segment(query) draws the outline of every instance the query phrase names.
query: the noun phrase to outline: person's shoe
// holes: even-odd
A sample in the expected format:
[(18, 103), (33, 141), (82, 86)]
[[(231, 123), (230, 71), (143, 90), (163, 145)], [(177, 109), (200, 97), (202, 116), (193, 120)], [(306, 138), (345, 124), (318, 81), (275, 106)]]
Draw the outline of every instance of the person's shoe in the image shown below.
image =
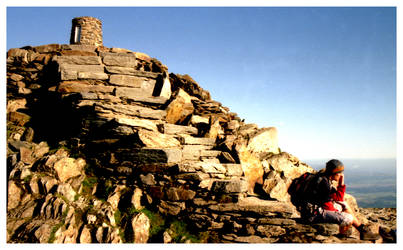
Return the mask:
[(383, 239), (385, 243), (396, 243), (396, 231), (386, 227), (380, 227), (379, 229), (379, 233)]
[(368, 226), (361, 224), (358, 229), (360, 233), (360, 239), (362, 240), (369, 241), (373, 241), (378, 240), (381, 236), (378, 234), (371, 232)]

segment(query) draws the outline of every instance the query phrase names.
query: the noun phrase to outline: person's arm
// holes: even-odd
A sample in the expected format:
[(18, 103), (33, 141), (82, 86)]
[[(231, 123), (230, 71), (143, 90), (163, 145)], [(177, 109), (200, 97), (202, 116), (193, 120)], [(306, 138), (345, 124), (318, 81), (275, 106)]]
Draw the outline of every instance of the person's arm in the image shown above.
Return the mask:
[(344, 186), (344, 174), (342, 173), (339, 179), (338, 187), (339, 186)]
[(346, 187), (344, 183), (344, 174), (340, 174), (342, 175), (340, 176), (337, 188), (337, 190), (331, 194), (331, 196), (332, 200), (337, 201), (344, 201), (344, 198)]

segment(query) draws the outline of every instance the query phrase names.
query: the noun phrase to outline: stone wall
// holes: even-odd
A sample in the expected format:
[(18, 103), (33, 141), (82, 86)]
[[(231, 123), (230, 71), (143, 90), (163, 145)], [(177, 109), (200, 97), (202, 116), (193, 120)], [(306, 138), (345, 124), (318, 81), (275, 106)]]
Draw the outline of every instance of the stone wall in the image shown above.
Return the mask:
[[(359, 242), (356, 231), (350, 239), (337, 239), (338, 226), (330, 224), (306, 225), (299, 218), (299, 214), (289, 200), (287, 189), (292, 180), (305, 172), (314, 170), (294, 156), (279, 149), (276, 128), (259, 128), (254, 124), (246, 124), (234, 113), (220, 103), (211, 99), (209, 92), (203, 89), (190, 76), (168, 73), (168, 68), (159, 61), (144, 54), (123, 49), (86, 45), (53, 45), (10, 49), (7, 60), (7, 120), (8, 136), (7, 159), (8, 179), (7, 242), (192, 242), (190, 235), (177, 236), (178, 221), (186, 223), (189, 231), (200, 236), (204, 242)], [(348, 195), (351, 206), (359, 213), (354, 197)], [(156, 216), (166, 223), (158, 230)]]

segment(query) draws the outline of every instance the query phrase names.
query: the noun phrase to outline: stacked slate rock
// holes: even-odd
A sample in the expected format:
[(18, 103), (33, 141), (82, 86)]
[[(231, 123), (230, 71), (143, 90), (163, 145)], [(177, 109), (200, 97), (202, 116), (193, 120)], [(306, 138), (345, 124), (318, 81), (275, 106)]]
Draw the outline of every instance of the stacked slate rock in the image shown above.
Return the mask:
[[(201, 88), (190, 76), (168, 73), (168, 68), (159, 61), (144, 54), (123, 49), (84, 45), (62, 45), (54, 44), (10, 50), (7, 59), (8, 199), (7, 242), (173, 242), (174, 234), (171, 228), (156, 236), (150, 236), (153, 220), (143, 212), (146, 208), (169, 218), (175, 218), (188, 224), (194, 232), (209, 232), (203, 242), (361, 242), (356, 234), (350, 239), (337, 239), (338, 227), (332, 224), (309, 225), (302, 223), (294, 206), (289, 201), (287, 189), (292, 180), (305, 172), (315, 171), (294, 156), (278, 149), (276, 128), (259, 128), (254, 124), (246, 124), (234, 113), (220, 103), (211, 99), (209, 92)], [(354, 197), (348, 196), (349, 202), (359, 215)], [(191, 242), (182, 237), (180, 242)]]

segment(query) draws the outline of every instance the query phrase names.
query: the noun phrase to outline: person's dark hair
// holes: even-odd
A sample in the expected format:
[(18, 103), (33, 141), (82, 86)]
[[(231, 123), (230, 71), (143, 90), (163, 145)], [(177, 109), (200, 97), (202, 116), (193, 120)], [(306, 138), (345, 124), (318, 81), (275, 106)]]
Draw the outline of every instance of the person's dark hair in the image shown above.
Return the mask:
[(336, 159), (332, 159), (326, 163), (326, 169), (325, 174), (329, 175), (330, 176), (334, 174), (336, 174), (344, 171), (344, 164), (340, 161)]

